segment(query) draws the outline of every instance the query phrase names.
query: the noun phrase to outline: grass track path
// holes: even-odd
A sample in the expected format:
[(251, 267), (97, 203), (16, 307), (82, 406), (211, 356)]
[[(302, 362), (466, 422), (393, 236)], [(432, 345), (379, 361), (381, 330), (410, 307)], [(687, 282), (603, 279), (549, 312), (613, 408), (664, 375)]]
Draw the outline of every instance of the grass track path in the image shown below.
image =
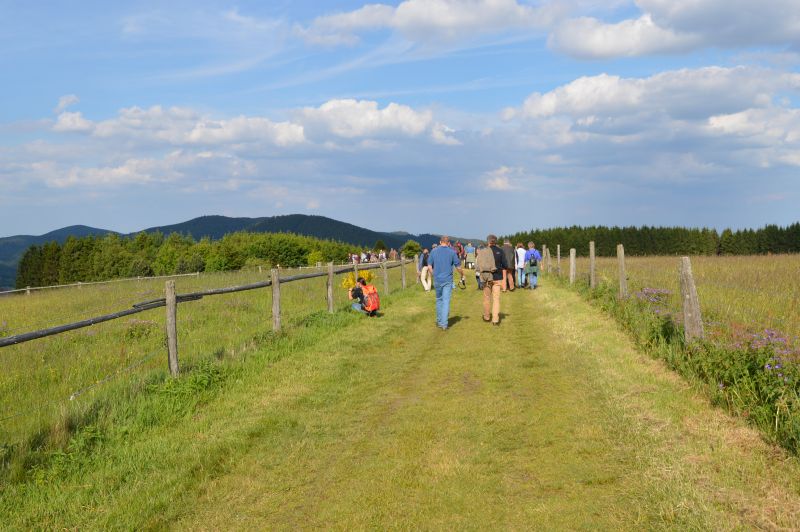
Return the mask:
[[(754, 432), (712, 408), (676, 376), (635, 350), (612, 321), (565, 289), (547, 285), (539, 290), (503, 294), (503, 324), (495, 329), (480, 320), (480, 293), (473, 289), (455, 293), (449, 332), (434, 327), (433, 295), (419, 292), (398, 298), (381, 319), (367, 320), (347, 330), (347, 337), (330, 337), (315, 355), (280, 360), (271, 371), (257, 398), (232, 416), (230, 423), (248, 435), (248, 446), (235, 445), (217, 468), (200, 475), (170, 525), (180, 529), (388, 528), (639, 529), (643, 527), (686, 529), (751, 528), (790, 529), (800, 523), (800, 486), (798, 461), (761, 442)], [(211, 408), (198, 438), (225, 438), (224, 421), (216, 421)]]

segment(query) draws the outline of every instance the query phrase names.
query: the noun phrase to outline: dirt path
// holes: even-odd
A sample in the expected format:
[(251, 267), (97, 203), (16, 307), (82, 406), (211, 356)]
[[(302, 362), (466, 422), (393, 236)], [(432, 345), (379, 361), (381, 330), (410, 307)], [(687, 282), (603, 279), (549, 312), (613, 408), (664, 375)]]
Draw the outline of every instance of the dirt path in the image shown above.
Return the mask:
[[(479, 293), (473, 289), (455, 293), (450, 331), (442, 332), (434, 326), (433, 295), (421, 293), (400, 300), (383, 318), (360, 324), (344, 338), (330, 338), (314, 359), (287, 360), (254, 408), (245, 409), (252, 441), (241, 455), (231, 456), (224, 470), (200, 483), (173, 527), (194, 529), (335, 528), (625, 529), (658, 528), (791, 528), (800, 524), (800, 464), (759, 440), (757, 434), (713, 408), (664, 367), (634, 350), (626, 336), (607, 318), (566, 290), (550, 286), (539, 290), (503, 294), (503, 324), (495, 329), (481, 321)], [(204, 428), (212, 434), (216, 421)]]

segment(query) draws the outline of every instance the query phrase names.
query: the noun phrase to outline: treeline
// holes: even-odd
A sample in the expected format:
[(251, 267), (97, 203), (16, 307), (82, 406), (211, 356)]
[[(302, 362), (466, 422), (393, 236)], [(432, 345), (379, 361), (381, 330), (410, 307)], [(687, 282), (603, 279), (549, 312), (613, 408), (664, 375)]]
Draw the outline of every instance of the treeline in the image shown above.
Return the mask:
[(563, 252), (574, 247), (579, 255), (588, 255), (588, 242), (595, 241), (597, 256), (615, 256), (617, 243), (623, 243), (627, 255), (673, 255), (677, 254), (700, 255), (743, 255), (791, 253), (800, 253), (800, 223), (795, 223), (787, 227), (768, 225), (760, 229), (731, 230), (726, 228), (720, 235), (715, 229), (672, 227), (610, 227), (598, 226), (582, 227), (576, 226), (519, 232), (509, 237), (512, 243), (534, 241), (539, 248), (542, 243), (553, 249), (560, 243)]
[(17, 271), (16, 287), (20, 288), (79, 282), (100, 281), (118, 278), (236, 270), (246, 267), (267, 266), (295, 267), (331, 261), (344, 262), (356, 248), (344, 243), (285, 233), (256, 233), (240, 232), (229, 234), (215, 241), (206, 238), (196, 241), (191, 237), (175, 233), (166, 236), (159, 232), (147, 233), (143, 232), (131, 237), (124, 237), (110, 233), (103, 237), (90, 236), (79, 238), (69, 237), (62, 245), (55, 241), (29, 247), (20, 260)]

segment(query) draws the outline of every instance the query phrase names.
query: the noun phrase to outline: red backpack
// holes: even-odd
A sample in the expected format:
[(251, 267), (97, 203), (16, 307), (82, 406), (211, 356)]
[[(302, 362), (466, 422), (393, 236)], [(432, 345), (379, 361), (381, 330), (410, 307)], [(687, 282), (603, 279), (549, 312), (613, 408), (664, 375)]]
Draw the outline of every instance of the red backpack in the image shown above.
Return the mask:
[(364, 302), (363, 304), (364, 310), (371, 314), (375, 313), (380, 307), (380, 299), (377, 291), (374, 285), (365, 285), (361, 287), (364, 297)]

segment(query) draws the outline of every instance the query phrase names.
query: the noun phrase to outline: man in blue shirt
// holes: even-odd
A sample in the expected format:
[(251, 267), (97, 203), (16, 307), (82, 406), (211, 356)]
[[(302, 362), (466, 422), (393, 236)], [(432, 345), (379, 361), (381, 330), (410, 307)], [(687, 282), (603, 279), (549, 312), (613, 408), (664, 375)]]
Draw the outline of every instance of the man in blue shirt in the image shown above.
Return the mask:
[(449, 236), (441, 236), (440, 245), (430, 252), (428, 260), (428, 266), (432, 270), (436, 299), (436, 312), (437, 326), (443, 330), (448, 330), (450, 300), (453, 287), (453, 268), (457, 269), (461, 276), (462, 282), (464, 278), (463, 269), (456, 252), (449, 246)]

